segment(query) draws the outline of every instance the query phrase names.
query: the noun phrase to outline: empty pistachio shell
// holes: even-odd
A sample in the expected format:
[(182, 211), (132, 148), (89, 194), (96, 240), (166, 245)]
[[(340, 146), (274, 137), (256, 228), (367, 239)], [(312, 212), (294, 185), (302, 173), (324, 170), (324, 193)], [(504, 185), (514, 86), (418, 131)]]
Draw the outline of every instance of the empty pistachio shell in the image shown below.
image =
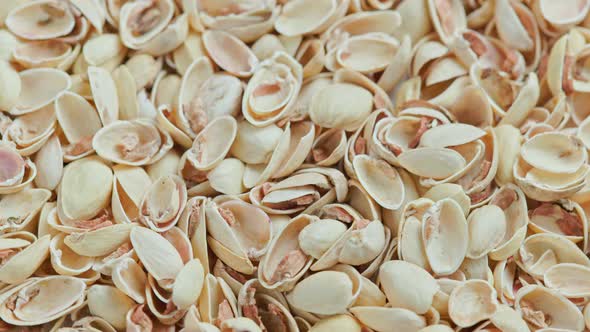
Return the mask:
[(460, 285), (453, 290), (449, 299), (449, 314), (454, 323), (462, 327), (472, 326), (476, 323), (489, 318), (498, 310), (498, 303), (496, 299), (496, 292), (487, 282), (479, 280), (469, 280)]
[(469, 245), (467, 253), (467, 257), (475, 259), (483, 257), (490, 251), (497, 247), (505, 236), (507, 224), (504, 212), (498, 207), (494, 205), (489, 205), (478, 208), (472, 211), (467, 220), (469, 230)]
[(316, 92), (311, 101), (309, 113), (312, 120), (321, 126), (327, 128), (336, 128), (350, 131), (355, 130), (360, 126), (372, 110), (373, 106), (371, 93), (362, 87), (346, 83), (338, 83), (327, 86)]
[(88, 306), (90, 313), (99, 317), (102, 317), (116, 328), (121, 329), (126, 326), (126, 314), (133, 306), (133, 301), (122, 292), (115, 287), (102, 285), (93, 285), (88, 290)]
[(330, 331), (337, 330), (345, 332), (360, 332), (362, 327), (353, 317), (346, 315), (336, 315), (331, 317), (323, 319), (314, 324), (314, 326), (308, 331), (313, 332), (325, 332)]
[(427, 210), (422, 219), (422, 236), (424, 243), (426, 256), (434, 272), (441, 275), (447, 275), (456, 271), (463, 260), (466, 254), (468, 247), (468, 228), (466, 220), (460, 206), (454, 201), (450, 199), (443, 199), (433, 205)]
[(379, 280), (391, 306), (408, 309), (419, 314), (424, 314), (431, 306), (435, 293), (440, 289), (435, 279), (424, 270), (413, 264), (402, 261), (390, 261), (381, 265), (379, 276)]
[[(352, 303), (353, 297), (353, 286), (352, 281), (349, 276), (345, 273), (337, 271), (321, 271), (299, 282), (291, 292), (286, 296), (290, 304), (296, 308), (313, 313), (329, 315), (338, 313), (344, 311)], [(314, 296), (314, 294), (319, 294), (319, 292), (326, 295), (320, 298)]]

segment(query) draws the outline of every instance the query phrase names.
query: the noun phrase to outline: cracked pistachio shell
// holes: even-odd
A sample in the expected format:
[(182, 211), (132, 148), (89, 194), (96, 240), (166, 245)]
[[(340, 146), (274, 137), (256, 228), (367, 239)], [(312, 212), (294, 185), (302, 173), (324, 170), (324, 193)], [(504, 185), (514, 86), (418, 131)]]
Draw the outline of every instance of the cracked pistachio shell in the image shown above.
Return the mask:
[(336, 128), (351, 131), (358, 129), (363, 123), (373, 109), (373, 96), (370, 91), (360, 86), (348, 83), (335, 83), (324, 87), (315, 93), (311, 101), (309, 115), (313, 122), (324, 128)]
[(79, 255), (93, 257), (106, 255), (114, 251), (123, 244), (128, 241), (130, 232), (136, 226), (132, 224), (117, 224), (109, 226), (85, 232), (74, 233), (67, 235), (64, 241), (66, 245)]
[(460, 327), (468, 327), (493, 316), (498, 309), (499, 305), (496, 296), (496, 291), (487, 282), (480, 280), (468, 280), (453, 289), (449, 299), (449, 314), (452, 321)]
[(299, 246), (303, 252), (317, 259), (318, 259), (345, 233), (347, 229), (345, 225), (339, 221), (332, 219), (319, 219), (304, 227), (298, 235)]
[(177, 307), (181, 309), (185, 309), (196, 303), (199, 298), (204, 282), (205, 275), (203, 267), (201, 263), (198, 259), (193, 259), (188, 262), (179, 272), (174, 282), (172, 290), (172, 300)]
[(149, 229), (142, 227), (133, 227), (130, 234), (130, 240), (140, 260), (148, 272), (158, 281), (166, 279), (174, 279), (184, 265), (181, 256), (175, 247), (161, 235)]
[(426, 321), (424, 317), (406, 309), (399, 308), (364, 306), (350, 308), (350, 312), (363, 324), (377, 332), (395, 332), (400, 330), (407, 331), (417, 331), (426, 326)]
[(360, 323), (351, 316), (343, 314), (337, 315), (323, 319), (314, 324), (308, 332), (328, 332), (332, 331), (353, 332), (361, 332), (362, 327)]
[(381, 265), (379, 272), (379, 280), (391, 306), (394, 307), (404, 308), (420, 314), (426, 313), (432, 305), (433, 299), (439, 288), (439, 286), (434, 278), (425, 270), (416, 265), (402, 261), (390, 261)]
[(468, 228), (466, 220), (461, 207), (454, 201), (450, 199), (443, 199), (433, 205), (427, 210), (422, 218), (422, 237), (427, 257), (431, 267), (436, 274), (443, 275), (450, 275), (458, 269), (466, 254), (468, 247)]
[(9, 284), (15, 284), (24, 281), (33, 274), (36, 269), (39, 268), (49, 255), (50, 238), (48, 234), (31, 242), (22, 239), (14, 238), (0, 238), (0, 250), (23, 249), (3, 263), (0, 267), (0, 281)]
[[(30, 326), (42, 324), (55, 320), (76, 310), (84, 305), (86, 285), (82, 279), (68, 276), (49, 276), (40, 278), (32, 278), (3, 293), (0, 300), (0, 318), (6, 323), (18, 326)], [(18, 294), (33, 294), (37, 294), (31, 300), (24, 304), (18, 303), (13, 303), (16, 301)]]
[[(287, 296), (289, 303), (294, 307), (301, 310), (317, 314), (330, 315), (345, 311), (351, 303), (353, 299), (353, 281), (346, 273), (338, 271), (321, 271), (306, 278), (299, 282)], [(326, 294), (318, 298), (317, 294)]]
[(105, 285), (93, 285), (88, 290), (88, 308), (91, 314), (103, 318), (113, 326), (118, 329), (123, 329), (126, 325), (126, 314), (134, 305), (133, 300), (126, 296), (125, 293), (114, 287)]
[(524, 143), (521, 149), (521, 156), (527, 163), (534, 167), (543, 171), (561, 174), (570, 174), (576, 172), (587, 160), (587, 153), (583, 143), (579, 138), (558, 133), (544, 133), (535, 136)]
[(359, 181), (370, 196), (381, 206), (388, 209), (396, 209), (400, 207), (404, 199), (405, 192), (403, 183), (396, 169), (384, 161), (373, 158), (366, 155), (358, 155), (353, 160), (353, 164)]
[(581, 312), (574, 303), (570, 302), (567, 298), (553, 290), (537, 285), (526, 285), (518, 290), (516, 295), (514, 307), (518, 311), (523, 312), (523, 318), (529, 323), (544, 326), (550, 328), (573, 331), (584, 331), (584, 318)]
[(469, 244), (466, 256), (473, 259), (477, 259), (483, 257), (498, 246), (503, 240), (505, 236), (507, 227), (506, 218), (503, 210), (499, 207), (495, 205), (485, 205), (472, 211), (467, 219), (469, 236)]

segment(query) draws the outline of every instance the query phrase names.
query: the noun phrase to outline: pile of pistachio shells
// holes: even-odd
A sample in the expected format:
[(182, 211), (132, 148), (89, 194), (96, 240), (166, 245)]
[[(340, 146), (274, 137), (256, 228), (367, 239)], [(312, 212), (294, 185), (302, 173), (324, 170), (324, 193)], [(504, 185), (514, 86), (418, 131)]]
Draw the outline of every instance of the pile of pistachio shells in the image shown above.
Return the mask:
[(588, 151), (590, 143), (590, 0), (0, 0), (0, 331), (41, 332), (183, 331), (188, 332), (590, 332), (590, 251), (588, 221), (590, 194)]

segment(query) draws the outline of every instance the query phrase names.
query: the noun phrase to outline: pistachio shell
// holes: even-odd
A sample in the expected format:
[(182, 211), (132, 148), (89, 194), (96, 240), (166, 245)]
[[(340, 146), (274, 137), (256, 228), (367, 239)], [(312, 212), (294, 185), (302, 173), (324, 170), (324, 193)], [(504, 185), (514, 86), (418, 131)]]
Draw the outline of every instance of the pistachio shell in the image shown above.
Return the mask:
[(313, 122), (325, 128), (336, 128), (350, 131), (358, 129), (372, 110), (372, 94), (367, 90), (361, 87), (346, 83), (339, 83), (327, 86), (316, 92), (312, 99), (309, 112), (311, 118)]
[(413, 264), (402, 261), (390, 261), (381, 265), (379, 275), (379, 280), (391, 306), (403, 308), (416, 312), (418, 314), (424, 314), (431, 307), (434, 296), (439, 289), (438, 285), (433, 277), (429, 275), (426, 271)]

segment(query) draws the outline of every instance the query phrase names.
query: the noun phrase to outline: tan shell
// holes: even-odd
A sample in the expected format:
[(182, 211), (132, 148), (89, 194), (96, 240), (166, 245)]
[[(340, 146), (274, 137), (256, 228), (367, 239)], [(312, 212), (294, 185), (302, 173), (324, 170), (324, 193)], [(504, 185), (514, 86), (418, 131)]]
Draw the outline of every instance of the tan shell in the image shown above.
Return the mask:
[(218, 205), (213, 203), (206, 207), (205, 211), (207, 223), (207, 231), (210, 236), (207, 238), (210, 249), (226, 264), (231, 268), (241, 273), (249, 275), (254, 273), (254, 266), (252, 262), (260, 259), (266, 252), (271, 239), (271, 227), (268, 216), (261, 209), (249, 204), (236, 200), (229, 200)]
[(40, 211), (51, 196), (51, 192), (45, 189), (32, 188), (28, 188), (11, 194), (4, 194), (0, 202), (0, 219), (3, 223), (0, 227), (0, 233), (24, 230), (33, 231), (35, 221)]
[(73, 225), (78, 220), (87, 220), (91, 219), (107, 206), (111, 193), (113, 177), (111, 169), (97, 157), (87, 157), (73, 162), (67, 165), (64, 169), (62, 180), (58, 192), (58, 203), (57, 210), (60, 221), (66, 225)]
[(305, 255), (299, 246), (298, 235), (314, 218), (307, 215), (300, 215), (294, 219), (279, 233), (272, 239), (267, 252), (260, 263), (258, 270), (258, 278), (261, 284), (267, 289), (288, 290), (292, 289), (298, 281), (309, 268), (312, 262), (313, 257)]
[[(73, 14), (65, 3), (57, 3), (47, 0), (41, 0), (28, 3), (25, 3), (21, 6), (15, 8), (7, 15), (5, 24), (14, 34), (24, 39), (37, 40), (51, 39), (67, 35), (74, 29), (75, 21)], [(39, 25), (43, 26), (43, 29), (39, 29)]]
[(379, 273), (379, 280), (391, 306), (403, 308), (413, 311), (419, 314), (424, 314), (431, 307), (434, 296), (439, 289), (439, 285), (436, 283), (435, 279), (419, 267), (413, 264), (402, 261), (390, 261), (381, 265)]
[(590, 268), (586, 266), (570, 263), (561, 263), (553, 266), (546, 271), (544, 275), (544, 282), (547, 287), (555, 290), (566, 297), (571, 298), (583, 297), (588, 296), (588, 286), (586, 283), (587, 278), (584, 277), (590, 272)]
[(543, 171), (562, 174), (567, 174), (576, 172), (587, 160), (587, 154), (583, 144), (577, 137), (573, 136), (569, 137), (558, 133), (545, 133), (537, 135), (526, 142), (521, 149), (521, 155), (524, 160), (532, 166)]
[(532, 276), (542, 278), (545, 272), (554, 265), (561, 263), (574, 263), (586, 266), (590, 266), (590, 264), (583, 253), (575, 244), (564, 237), (556, 234), (546, 233), (531, 235), (525, 239), (520, 249), (515, 256), (515, 260), (520, 267)]
[(258, 60), (247, 45), (232, 35), (226, 32), (218, 30), (208, 30), (203, 35), (203, 40), (204, 46), (212, 60), (223, 69), (228, 72), (239, 77), (248, 77), (252, 75), (258, 64)]
[(430, 207), (425, 213), (422, 219), (422, 236), (424, 243), (426, 255), (433, 271), (440, 275), (449, 275), (456, 271), (459, 267), (467, 252), (468, 246), (468, 226), (461, 208), (456, 202), (450, 199), (443, 199)]
[(133, 120), (131, 121), (117, 121), (107, 126), (100, 129), (95, 135), (92, 141), (92, 146), (99, 156), (111, 161), (123, 164), (135, 166), (152, 164), (162, 158), (166, 152), (172, 148), (173, 142), (170, 136), (166, 133), (161, 131), (152, 123), (146, 120)]
[(144, 303), (145, 301), (144, 291), (147, 280), (147, 277), (141, 266), (133, 259), (126, 257), (116, 263), (112, 271), (112, 276), (113, 284), (121, 291), (138, 303)]
[(256, 68), (254, 74), (247, 84), (242, 100), (242, 112), (245, 118), (252, 124), (259, 127), (268, 125), (290, 114), (294, 107), (302, 84), (303, 74), (303, 70), (300, 64), (291, 56), (284, 52), (276, 52), (272, 57), (261, 62)]
[(112, 167), (114, 173), (113, 184), (113, 188), (111, 200), (111, 207), (114, 219), (117, 223), (131, 223), (132, 220), (136, 220), (139, 216), (139, 208), (144, 195), (148, 189), (152, 181), (146, 171), (142, 167), (123, 165), (116, 165)]
[(52, 238), (49, 249), (51, 256), (51, 265), (55, 271), (62, 275), (71, 275), (73, 276), (81, 274), (91, 269), (94, 262), (94, 258), (79, 255), (67, 246), (64, 240), (65, 234), (61, 233)]
[(18, 233), (9, 233), (0, 237), (0, 245), (2, 250), (14, 255), (3, 261), (3, 263), (0, 267), (0, 281), (7, 284), (16, 284), (24, 281), (32, 275), (36, 269), (40, 267), (44, 260), (48, 257), (50, 241), (49, 234), (38, 239), (33, 238), (31, 242), (24, 239), (10, 236)]
[(563, 296), (554, 291), (538, 285), (527, 285), (519, 290), (516, 296), (515, 303), (515, 309), (522, 312), (522, 315), (525, 321), (533, 326), (580, 331), (584, 330), (584, 319), (582, 314), (577, 307)]
[(169, 230), (176, 225), (185, 206), (187, 198), (187, 193), (184, 181), (179, 177), (175, 175), (171, 175), (161, 178), (156, 181), (147, 189), (139, 206), (139, 220), (151, 229), (157, 232), (164, 232)]
[(18, 152), (23, 156), (29, 156), (39, 150), (51, 136), (55, 131), (55, 114), (52, 103), (37, 111), (19, 116), (5, 129), (3, 140), (6, 142), (11, 142), (15, 143)]
[(196, 136), (191, 149), (187, 150), (186, 155), (187, 161), (196, 169), (202, 171), (206, 171), (210, 170), (219, 164), (225, 157), (232, 145), (236, 136), (238, 130), (235, 118), (228, 116), (224, 116), (216, 118), (212, 121)]
[(361, 323), (374, 330), (380, 332), (394, 332), (401, 328), (405, 331), (418, 331), (426, 326), (426, 322), (423, 316), (421, 316), (409, 310), (401, 308), (397, 308), (364, 306), (350, 308), (350, 311)]
[(116, 85), (110, 72), (100, 67), (88, 67), (88, 79), (91, 89), (94, 102), (103, 125), (106, 126), (116, 121), (119, 117), (119, 108), (117, 90)]
[(508, 184), (497, 191), (491, 198), (490, 203), (499, 207), (504, 211), (506, 223), (506, 231), (503, 239), (489, 254), (490, 258), (496, 260), (503, 260), (513, 255), (521, 245), (525, 238), (527, 232), (528, 216), (526, 198), (522, 190), (513, 184)]
[[(339, 313), (347, 309), (353, 303), (355, 290), (354, 282), (347, 273), (339, 271), (321, 271), (310, 276), (300, 281), (286, 297), (292, 307), (305, 311), (317, 314), (329, 315)], [(313, 297), (319, 291), (327, 295), (321, 298)]]
[(164, 281), (168, 279), (174, 279), (184, 265), (181, 257), (176, 248), (161, 235), (149, 229), (141, 227), (134, 227), (130, 234), (130, 240), (138, 256), (146, 270), (158, 281)]
[(332, 0), (327, 0), (317, 1), (313, 3), (308, 0), (297, 0), (285, 6), (275, 22), (275, 29), (281, 34), (287, 36), (291, 36), (313, 34), (321, 34), (333, 21), (333, 17), (337, 12), (337, 7), (340, 1)]
[(449, 299), (449, 314), (452, 321), (461, 327), (469, 327), (476, 323), (489, 318), (493, 316), (498, 309), (498, 304), (495, 291), (487, 282), (479, 280), (468, 280), (455, 288), (452, 292)]
[(127, 2), (121, 7), (119, 25), (122, 42), (128, 47), (134, 49), (139, 49), (146, 45), (151, 40), (163, 31), (170, 22), (174, 13), (174, 4), (172, 0), (167, 0), (156, 3), (143, 3)]
[(483, 206), (472, 211), (467, 220), (469, 231), (469, 246), (466, 256), (472, 259), (482, 258), (499, 245), (503, 240), (505, 236), (507, 226), (505, 213), (501, 208), (492, 204)]
[(47, 323), (71, 312), (81, 307), (84, 303), (86, 285), (81, 279), (65, 276), (50, 276), (48, 277), (31, 279), (3, 293), (0, 299), (1, 303), (0, 308), (0, 317), (5, 322), (13, 325), (22, 326), (29, 326)]
[[(384, 161), (375, 159), (365, 155), (359, 155), (354, 158), (353, 163), (358, 178), (363, 186), (371, 196), (376, 201), (382, 206), (389, 209), (396, 209), (400, 207), (404, 199), (405, 193), (403, 183), (396, 169), (392, 167)], [(380, 181), (387, 178), (387, 182)], [(397, 188), (392, 191), (391, 188)]]
[(64, 243), (77, 254), (90, 257), (103, 256), (113, 252), (119, 247), (128, 241), (130, 232), (135, 226), (131, 224), (116, 224), (114, 225), (100, 228), (83, 232), (74, 232), (65, 237)]
[(93, 137), (102, 127), (100, 118), (97, 112), (94, 108), (86, 99), (79, 95), (71, 92), (63, 92), (55, 101), (55, 111), (58, 122), (69, 144), (63, 146), (65, 160), (71, 160), (81, 158), (90, 154), (93, 150), (91, 143)]
[(372, 94), (367, 89), (352, 84), (344, 83), (338, 83), (325, 86), (320, 90), (316, 92), (311, 101), (309, 115), (313, 122), (325, 128), (336, 128), (351, 131), (358, 129), (368, 116), (373, 109)]
[(121, 291), (114, 287), (103, 285), (93, 285), (88, 290), (88, 306), (90, 313), (103, 318), (117, 329), (123, 329), (126, 325), (126, 314), (133, 307), (134, 302)]
[[(61, 93), (70, 88), (71, 84), (71, 80), (68, 74), (60, 70), (48, 68), (35, 68), (19, 72), (21, 84), (21, 92), (13, 107), (8, 111), (13, 115), (19, 115), (33, 112), (42, 108), (53, 102)], [(40, 89), (36, 87), (40, 85), (44, 87)]]

